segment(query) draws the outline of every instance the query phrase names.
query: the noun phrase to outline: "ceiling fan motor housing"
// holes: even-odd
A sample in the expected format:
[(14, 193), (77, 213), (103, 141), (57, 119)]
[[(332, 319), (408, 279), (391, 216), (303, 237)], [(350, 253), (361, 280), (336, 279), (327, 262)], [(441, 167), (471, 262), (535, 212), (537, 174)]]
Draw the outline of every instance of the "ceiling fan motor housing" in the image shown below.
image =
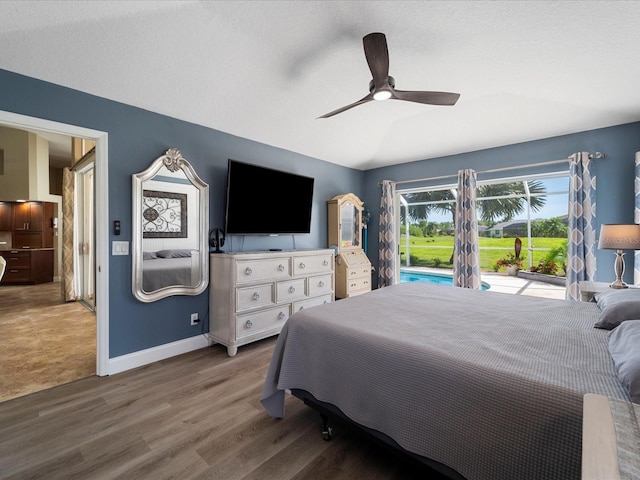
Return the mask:
[[(387, 76), (389, 85), (392, 89), (395, 88), (395, 79), (391, 76)], [(373, 79), (369, 82), (369, 92), (372, 93), (374, 92), (375, 88), (374, 82)]]

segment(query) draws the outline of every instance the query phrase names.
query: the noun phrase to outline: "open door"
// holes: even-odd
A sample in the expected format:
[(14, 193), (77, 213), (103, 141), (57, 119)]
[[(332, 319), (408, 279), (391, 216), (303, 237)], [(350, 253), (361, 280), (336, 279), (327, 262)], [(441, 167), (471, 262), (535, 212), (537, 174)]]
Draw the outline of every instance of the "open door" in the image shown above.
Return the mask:
[(79, 301), (94, 312), (96, 304), (95, 299), (95, 188), (95, 149), (92, 149), (70, 168), (65, 168), (63, 178), (63, 246), (62, 265), (63, 293), (65, 301)]
[(77, 193), (77, 208), (76, 212), (78, 229), (77, 246), (78, 260), (77, 264), (78, 284), (79, 288), (78, 297), (79, 301), (93, 311), (95, 307), (95, 232), (94, 178), (95, 151), (91, 151), (87, 156), (88, 158), (82, 160), (82, 164), (76, 174), (78, 188)]

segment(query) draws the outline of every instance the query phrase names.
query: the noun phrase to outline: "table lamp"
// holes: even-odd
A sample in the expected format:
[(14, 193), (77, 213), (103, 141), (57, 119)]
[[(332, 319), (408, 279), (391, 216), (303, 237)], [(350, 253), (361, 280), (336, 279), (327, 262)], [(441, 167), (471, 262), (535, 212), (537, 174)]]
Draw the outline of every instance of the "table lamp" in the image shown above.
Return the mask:
[(616, 250), (616, 257), (614, 265), (614, 270), (617, 278), (609, 287), (619, 289), (629, 287), (622, 279), (624, 268), (623, 250), (640, 250), (640, 225), (632, 224), (601, 224), (600, 236), (598, 246), (599, 249), (611, 249)]

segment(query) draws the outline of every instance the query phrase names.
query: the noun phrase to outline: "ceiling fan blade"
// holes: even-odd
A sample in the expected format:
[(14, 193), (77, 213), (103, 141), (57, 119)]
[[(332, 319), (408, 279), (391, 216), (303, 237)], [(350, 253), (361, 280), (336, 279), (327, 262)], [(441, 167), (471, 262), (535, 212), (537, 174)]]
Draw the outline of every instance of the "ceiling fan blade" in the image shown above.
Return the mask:
[(361, 99), (349, 105), (342, 107), (324, 115), (317, 118), (327, 118), (343, 112), (347, 110), (362, 104), (373, 100), (373, 94), (369, 94)]
[(363, 38), (363, 43), (366, 59), (372, 74), (374, 85), (377, 90), (388, 82), (389, 62), (389, 57), (386, 39), (384, 33), (370, 33)]
[(450, 106), (455, 105), (460, 96), (458, 93), (440, 92), (426, 91), (411, 91), (393, 90), (392, 99), (408, 101), (425, 104), (435, 105)]

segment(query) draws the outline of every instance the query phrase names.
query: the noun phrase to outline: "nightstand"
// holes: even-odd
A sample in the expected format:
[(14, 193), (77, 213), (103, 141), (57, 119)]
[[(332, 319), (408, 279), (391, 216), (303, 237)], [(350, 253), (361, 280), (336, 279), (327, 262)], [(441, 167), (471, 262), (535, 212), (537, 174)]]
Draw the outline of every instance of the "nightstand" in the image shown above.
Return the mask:
[(594, 295), (601, 292), (606, 291), (610, 289), (610, 283), (604, 282), (580, 281), (579, 285), (581, 297), (581, 301), (586, 302), (591, 301)]

